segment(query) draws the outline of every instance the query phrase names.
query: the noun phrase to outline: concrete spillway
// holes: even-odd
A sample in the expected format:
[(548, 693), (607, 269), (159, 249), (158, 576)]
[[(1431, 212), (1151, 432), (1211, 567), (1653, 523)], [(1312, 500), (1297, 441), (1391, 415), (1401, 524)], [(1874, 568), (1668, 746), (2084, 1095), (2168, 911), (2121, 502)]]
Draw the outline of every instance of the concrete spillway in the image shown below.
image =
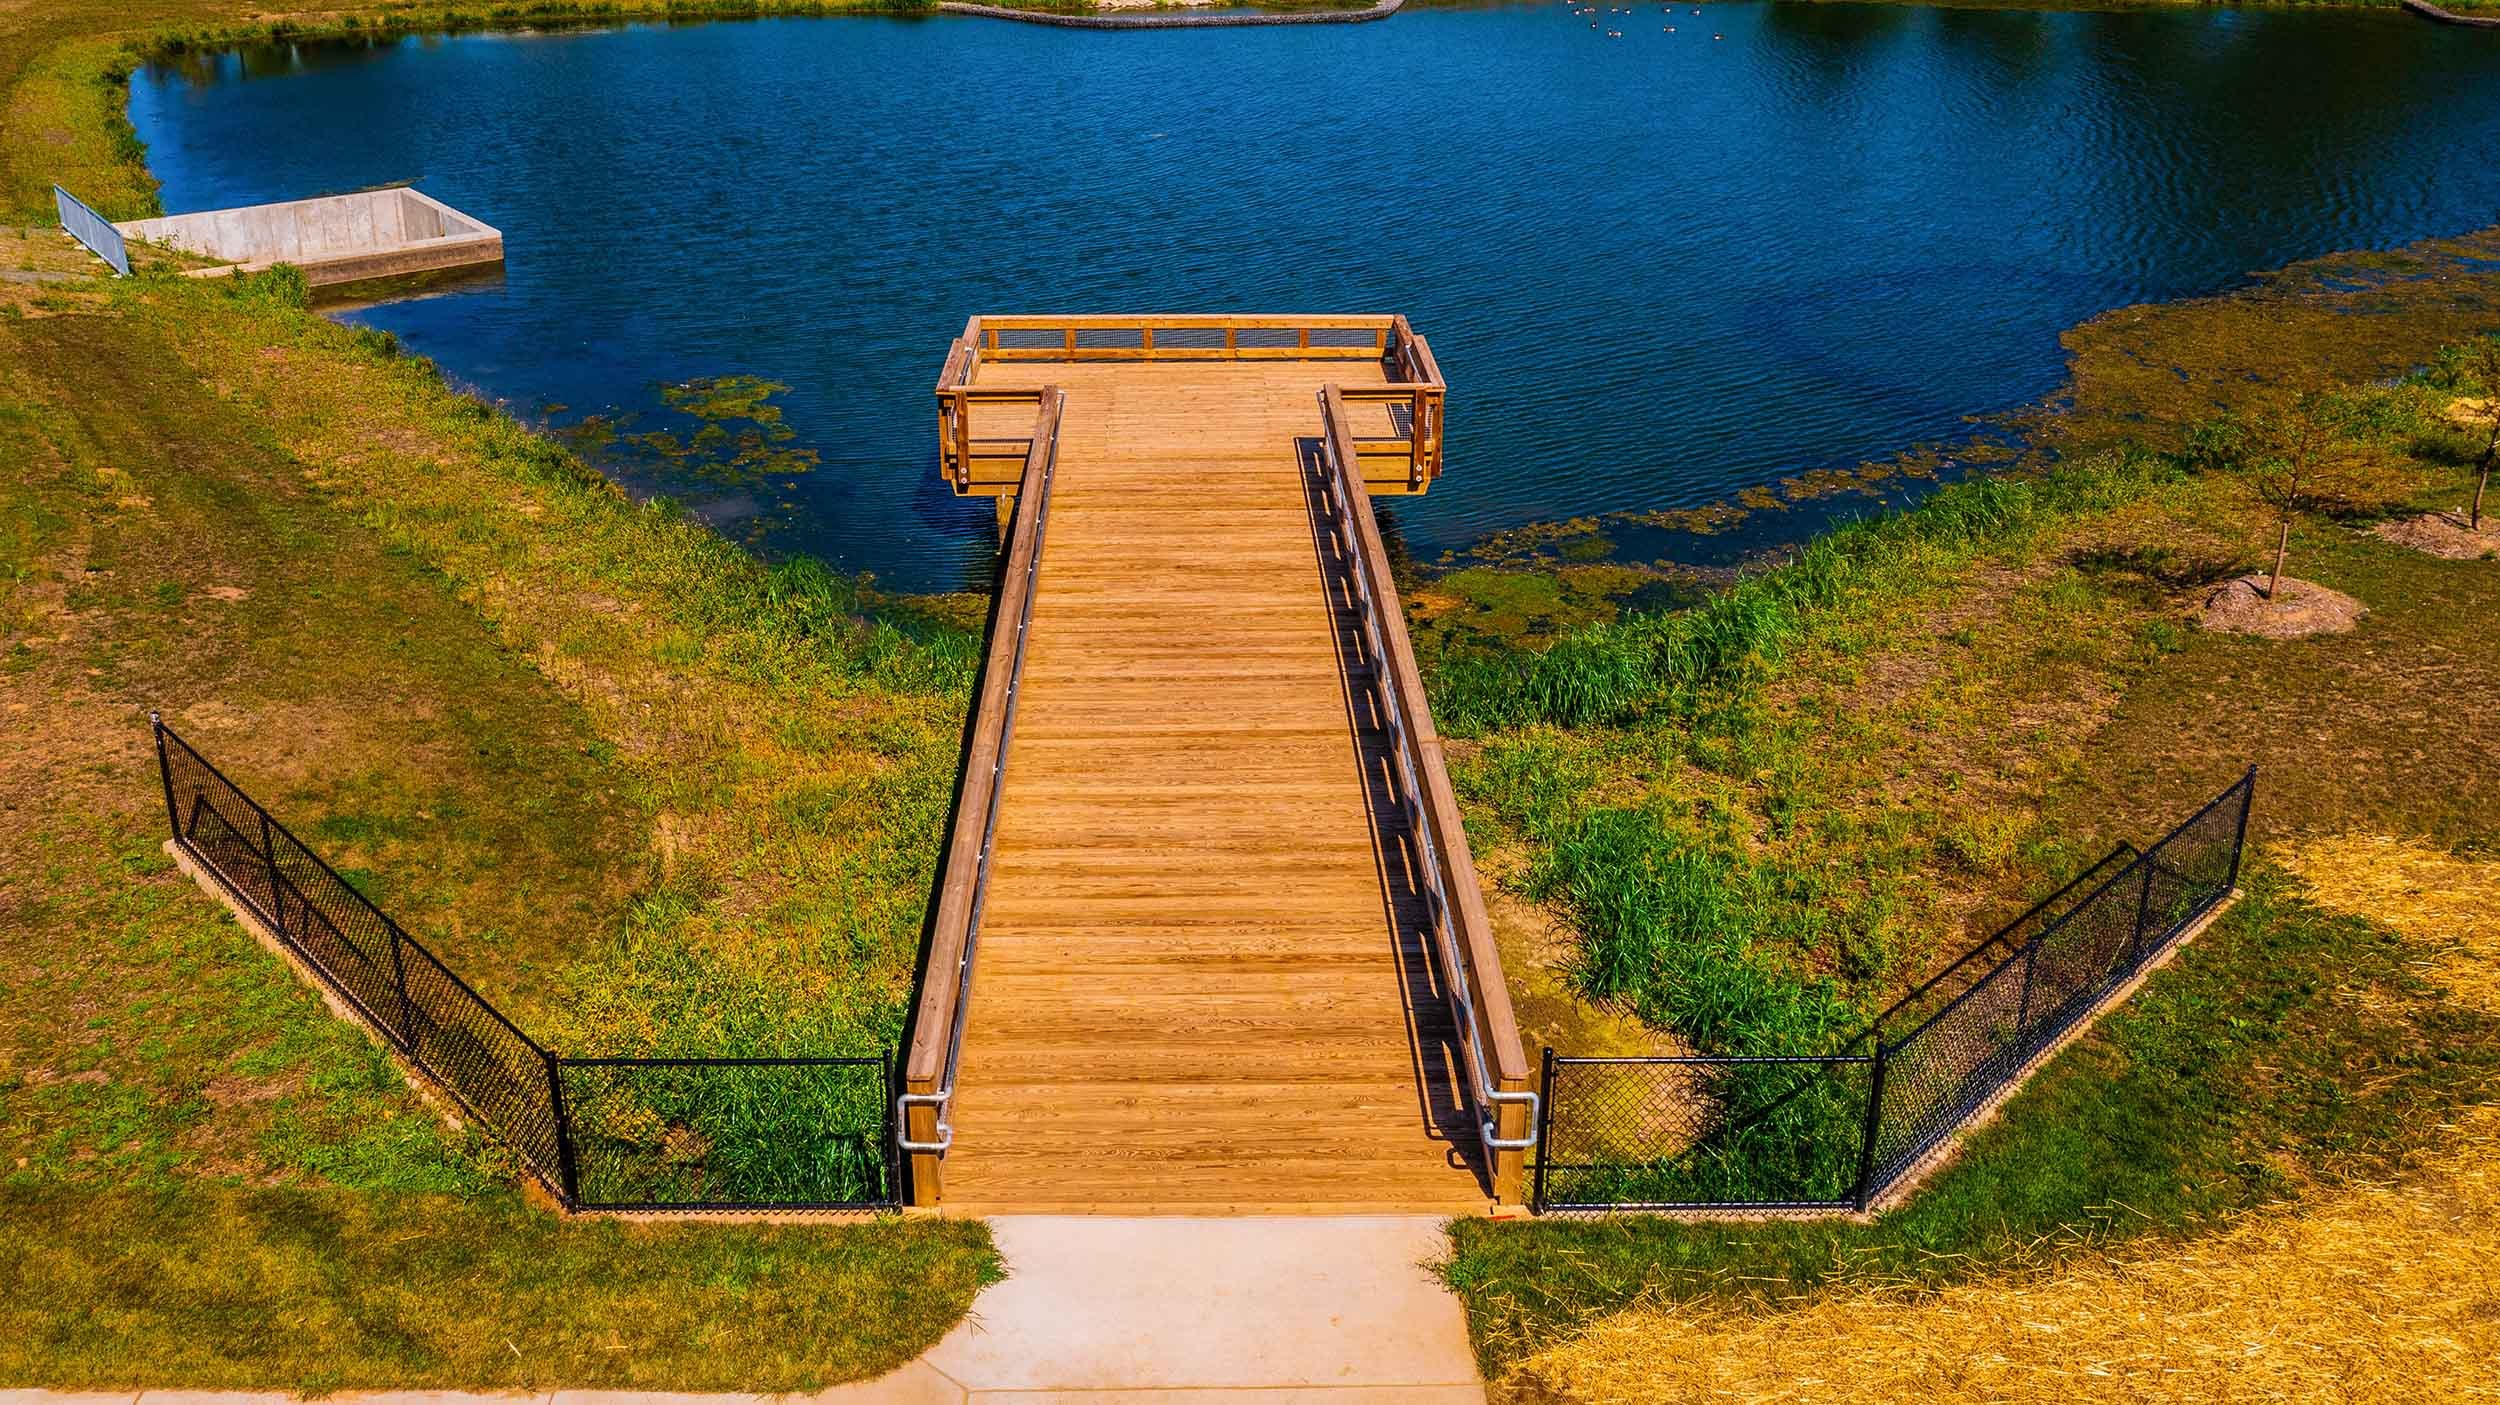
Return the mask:
[(225, 261), (225, 266), (201, 272), (257, 271), (283, 262), (300, 268), (311, 285), (326, 285), (498, 262), (504, 257), (501, 231), (410, 188), (392, 188), (344, 195), (121, 222), (114, 227), (126, 236)]

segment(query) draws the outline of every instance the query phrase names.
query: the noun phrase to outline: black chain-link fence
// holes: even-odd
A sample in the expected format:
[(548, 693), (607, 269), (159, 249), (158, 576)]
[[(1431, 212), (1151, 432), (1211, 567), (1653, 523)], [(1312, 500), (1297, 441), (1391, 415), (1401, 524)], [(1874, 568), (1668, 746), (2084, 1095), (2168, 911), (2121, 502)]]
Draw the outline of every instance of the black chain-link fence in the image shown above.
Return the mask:
[(558, 1061), (579, 1204), (586, 1209), (655, 1209), (694, 1205), (840, 1209), (890, 1201), (899, 1178), (888, 1117), (895, 1104), (889, 1062), (878, 1058), (770, 1059), (564, 1059)]
[(1545, 1053), (1533, 1201), (1540, 1212), (1615, 1210), (1862, 1210), (1897, 1184), (2077, 1024), (2226, 897), (2236, 882), (2256, 775), (2253, 769), (2147, 851), (2121, 847), (1907, 995), (1835, 1055), (1784, 1058), (1735, 1057), (1581, 1058)]
[(154, 730), (173, 839), (392, 1047), (498, 1139), (569, 1209), (872, 1209), (899, 1203), (890, 1114), (894, 1104), (889, 1058), (689, 1059), (572, 1059), (548, 1054), (162, 722)]
[(1542, 1121), (1533, 1192), (1539, 1210), (1590, 1208), (1681, 1210), (1741, 1205), (1783, 1209), (1834, 1208), (1850, 1204), (1860, 1174), (1859, 1154), (1872, 1058), (1866, 1054), (1783, 1058), (1564, 1058), (1546, 1050), (1543, 1080)]

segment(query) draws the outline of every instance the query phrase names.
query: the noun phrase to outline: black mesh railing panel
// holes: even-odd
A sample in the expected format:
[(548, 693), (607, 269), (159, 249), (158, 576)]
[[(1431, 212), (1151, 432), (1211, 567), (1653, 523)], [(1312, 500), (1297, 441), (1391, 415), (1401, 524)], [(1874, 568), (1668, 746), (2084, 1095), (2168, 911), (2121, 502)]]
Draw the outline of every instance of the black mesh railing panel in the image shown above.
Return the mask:
[(1862, 1056), (1769, 1061), (1741, 1059), (1553, 1060), (1544, 1093), (1545, 1118), (1535, 1173), (1539, 1207), (1556, 1211), (1582, 1208), (1841, 1205), (1857, 1185), (1859, 1129), (1864, 1119), (1869, 1061)]
[(1144, 347), (1143, 327), (1124, 328), (1080, 328), (1075, 331), (1076, 346), (1080, 350), (1135, 350)]
[(1226, 344), (1226, 331), (1220, 327), (1158, 327), (1153, 330), (1157, 349), (1206, 350), (1222, 350)]
[(189, 849), (343, 1000), (524, 1160), (529, 1169), (561, 1194), (560, 1151), (545, 1056), (442, 964), (172, 732), (161, 732), (164, 780), (178, 833)]
[(1235, 331), (1235, 346), (1246, 349), (1297, 349), (1303, 345), (1300, 330), (1293, 328), (1242, 327)]
[[(1865, 1203), (1886, 1192), (2230, 892), (2237, 875), (2255, 776), (2252, 771), (2147, 851), (2121, 847), (1898, 1003), (1840, 1057), (1787, 1060), (1548, 1058), (1537, 1188), (1539, 1210), (1722, 1208)], [(1873, 1118), (1866, 1116), (1870, 1086), (1881, 1088)]]
[(394, 933), (388, 922), (358, 893), (274, 824), (270, 830), (280, 899), (276, 915), (281, 936), (317, 966), (335, 987), (395, 1042), (405, 1046), (405, 1029), (399, 1024), (392, 948)]
[(897, 1192), (887, 1117), (891, 1102), (887, 1064), (881, 1059), (791, 1061), (559, 1061), (575, 1154), (578, 1192), (584, 1208), (785, 1207), (854, 1208), (892, 1203)]
[(1356, 327), (1318, 327), (1310, 329), (1308, 345), (1315, 348), (1345, 349), (1377, 347), (1382, 334), (1372, 328)]
[(1886, 1049), (1882, 1106), (1876, 1134), (1877, 1183), (1885, 1182), (1948, 1133), (2017, 1066), (2017, 1035), (2021, 1028), (2022, 982), (2019, 960), (1997, 966), (1900, 1045)]
[(1064, 349), (1066, 344), (1066, 330), (1059, 328), (1000, 328), (995, 333), (996, 345), (1003, 350), (1023, 350)]

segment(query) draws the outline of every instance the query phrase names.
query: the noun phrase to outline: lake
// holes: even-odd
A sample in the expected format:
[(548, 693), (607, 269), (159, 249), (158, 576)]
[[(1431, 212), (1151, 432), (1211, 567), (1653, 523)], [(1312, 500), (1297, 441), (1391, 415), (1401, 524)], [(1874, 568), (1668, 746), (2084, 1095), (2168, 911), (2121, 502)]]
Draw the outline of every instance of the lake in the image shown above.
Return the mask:
[[(1423, 561), (1523, 523), (1705, 506), (1744, 488), (1968, 433), (1967, 419), (2037, 401), (2062, 381), (2061, 330), (2115, 305), (2228, 289), (2252, 271), (2343, 247), (2387, 247), (2500, 222), (2500, 38), (2380, 12), (2234, 11), (2055, 13), (1776, 3), (1630, 7), (1583, 17), (1566, 5), (1414, 10), (1372, 25), (1098, 32), (956, 17), (775, 20), (263, 48), (151, 67), (133, 78), (130, 109), (173, 213), (409, 181), (506, 232), (502, 276), (338, 315), (394, 333), (454, 378), (563, 433), (637, 492), (667, 492), (766, 553), (810, 553), (899, 589), (959, 589), (983, 580), (995, 534), (988, 503), (955, 501), (935, 479), (932, 386), (948, 340), (978, 311), (1405, 311), (1431, 340), (1451, 386), (1447, 478), (1385, 513)], [(1625, 523), (1608, 533), (1627, 555), (1707, 562), (1760, 541), (1693, 537)]]

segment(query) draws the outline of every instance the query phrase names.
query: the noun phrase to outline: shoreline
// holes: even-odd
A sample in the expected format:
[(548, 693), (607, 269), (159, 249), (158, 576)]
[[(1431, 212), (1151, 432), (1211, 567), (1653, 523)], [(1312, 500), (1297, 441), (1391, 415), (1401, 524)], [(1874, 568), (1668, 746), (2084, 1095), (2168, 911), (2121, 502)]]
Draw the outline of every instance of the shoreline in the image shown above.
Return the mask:
[(2500, 16), (2467, 15), (2450, 11), (2424, 0), (2399, 0), (2399, 4), (2406, 10), (2437, 23), (2470, 28), (2489, 29), (2500, 29)]
[(1022, 9), (956, 0), (942, 0), (933, 7), (940, 13), (1080, 29), (1165, 29), (1368, 23), (1386, 19), (1402, 10), (1408, 0), (1380, 0), (1367, 9), (1314, 11), (1281, 10), (1210, 15), (1159, 12), (1143, 14), (1126, 14), (1107, 11), (1085, 13)]

